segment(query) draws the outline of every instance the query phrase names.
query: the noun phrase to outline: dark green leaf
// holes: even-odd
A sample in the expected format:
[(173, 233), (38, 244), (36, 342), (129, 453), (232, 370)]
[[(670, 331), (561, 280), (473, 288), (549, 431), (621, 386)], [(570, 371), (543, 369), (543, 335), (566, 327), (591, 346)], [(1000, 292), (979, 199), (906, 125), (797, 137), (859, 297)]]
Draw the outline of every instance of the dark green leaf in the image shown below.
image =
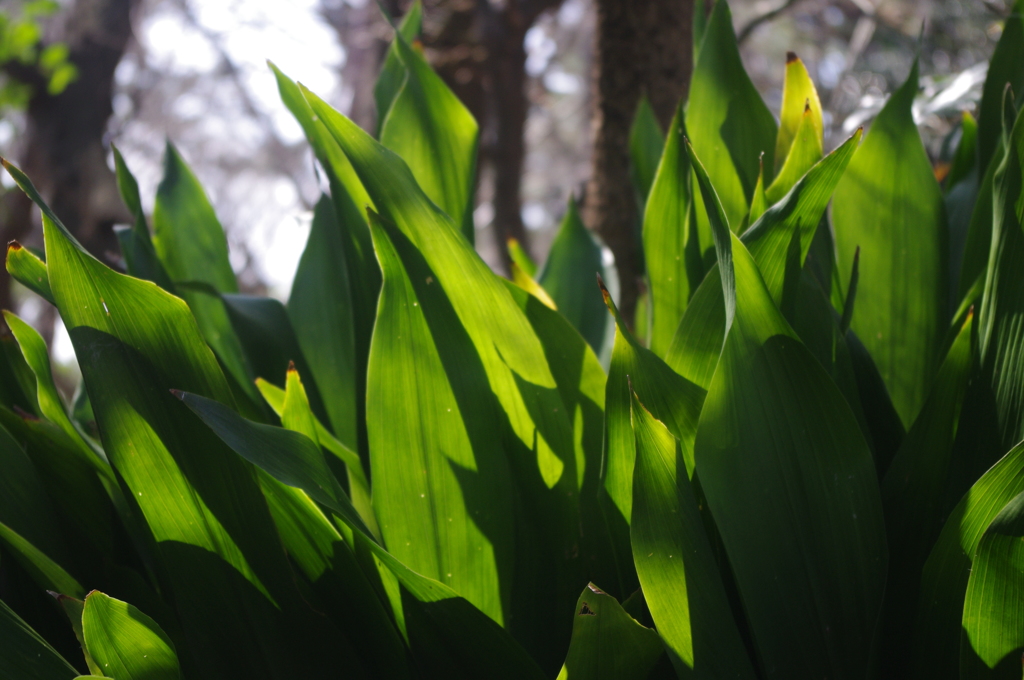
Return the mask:
[(130, 604), (110, 597), (98, 591), (93, 591), (86, 597), (82, 620), (83, 637), (89, 655), (106, 676), (118, 680), (178, 680), (180, 676), (178, 659), (171, 641), (157, 623)]
[[(763, 153), (766, 172), (770, 173), (774, 165), (777, 127), (774, 118), (764, 103), (743, 67), (727, 2), (716, 2), (707, 24), (692, 75), (686, 112), (687, 129), (698, 155), (708, 161), (708, 171), (722, 198), (729, 224), (737, 230), (747, 215), (751, 198), (759, 175), (759, 159)], [(702, 206), (697, 205), (697, 219), (703, 225), (707, 224)]]
[(133, 216), (134, 222), (130, 227), (119, 227), (115, 229), (125, 261), (127, 272), (135, 277), (151, 280), (170, 292), (174, 292), (173, 284), (167, 272), (157, 256), (151, 237), (142, 206), (137, 182), (127, 166), (120, 152), (115, 146), (111, 145), (115, 163), (115, 171), (117, 183), (122, 199)]
[[(838, 389), (779, 313), (749, 251), (728, 228), (725, 213), (703, 167), (689, 149), (714, 234), (726, 310), (726, 341), (702, 410), (694, 446), (695, 465), (711, 511), (721, 535), (761, 662), (770, 673), (783, 677), (862, 677), (868, 675), (885, 584), (886, 548), (881, 504), (872, 457), (854, 416)], [(787, 612), (786, 626), (779, 626), (779, 612)]]
[(550, 296), (557, 308), (583, 336), (596, 353), (601, 354), (605, 342), (608, 319), (595, 278), (604, 272), (601, 248), (583, 223), (578, 212), (575, 200), (570, 198), (565, 216), (551, 246), (547, 260), (536, 281)]
[(755, 674), (735, 623), (683, 459), (679, 441), (644, 408), (634, 393), (631, 400), (632, 425), (636, 442), (636, 462), (633, 478), (633, 510), (630, 530), (634, 560), (655, 624), (680, 677), (754, 678)]
[(858, 291), (858, 309), (851, 326), (874, 358), (904, 425), (911, 424), (923, 404), (942, 356), (942, 344), (948, 321), (948, 236), (943, 198), (911, 114), (911, 106), (919, 84), (916, 62), (905, 84), (892, 95), (875, 121), (835, 192), (832, 214), (840, 275), (844, 286), (856, 249), (860, 248), (860, 281)]
[[(376, 129), (378, 138), (392, 104), (406, 80), (407, 69), (400, 56), (398, 43), (397, 39), (392, 42), (374, 87), (374, 94), (377, 116)], [(407, 43), (412, 44), (418, 37), (421, 30), (422, 16), (422, 4), (417, 0), (407, 10), (397, 31), (401, 33)]]
[(70, 680), (78, 675), (77, 671), (0, 599), (0, 677), (11, 678), (30, 678), (34, 680)]
[(399, 31), (395, 40), (398, 55), (407, 70), (405, 82), (393, 100), (380, 132), (380, 142), (403, 158), (425, 194), (459, 225), (464, 236), (472, 243), (474, 238), (473, 195), (476, 183), (476, 157), (479, 133), (477, 123), (469, 111), (427, 63), (423, 56), (412, 48)]
[(648, 98), (645, 94), (641, 96), (630, 130), (629, 141), (631, 178), (637, 197), (641, 216), (645, 211), (645, 205), (651, 190), (665, 142), (665, 138)]
[(584, 589), (577, 603), (573, 623), (572, 639), (564, 665), (557, 680), (645, 680), (663, 652), (663, 648), (657, 632), (643, 626), (630, 616), (614, 598), (591, 583)]
[(998, 164), (997, 144), (1002, 132), (1002, 105), (1005, 89), (1008, 83), (1020, 101), (1024, 96), (1024, 0), (1016, 0), (1004, 25), (999, 41), (991, 58), (981, 100), (978, 136), (978, 167), (983, 173), (991, 162)]

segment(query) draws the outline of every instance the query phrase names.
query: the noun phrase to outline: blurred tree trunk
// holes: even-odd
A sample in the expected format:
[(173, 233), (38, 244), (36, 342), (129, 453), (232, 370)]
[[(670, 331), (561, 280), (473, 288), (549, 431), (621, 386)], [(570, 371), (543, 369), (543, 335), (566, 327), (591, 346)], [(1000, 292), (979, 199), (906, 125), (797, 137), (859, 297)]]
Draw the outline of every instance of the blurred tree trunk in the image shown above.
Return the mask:
[(524, 131), (530, 104), (527, 97), (524, 41), (526, 33), (544, 12), (558, 7), (563, 0), (509, 0), (501, 5), (485, 0), (427, 0), (425, 13), (424, 42), (433, 66), (477, 119), (481, 132), (481, 153), (478, 173), (488, 167), (493, 170), (493, 193), (494, 223), (498, 252), (506, 271), (510, 260), (505, 246), (508, 238), (515, 238), (528, 250), (529, 240), (521, 218), (521, 183), (525, 153)]
[[(110, 265), (118, 259), (118, 249), (112, 229), (113, 224), (128, 222), (131, 218), (119, 197), (114, 176), (106, 161), (105, 135), (112, 108), (114, 73), (132, 35), (130, 17), (135, 0), (77, 0), (54, 17), (46, 32), (46, 43), (64, 43), (69, 47), (70, 59), (78, 69), (78, 78), (57, 96), (49, 95), (45, 81), (35, 71), (7, 69), (10, 74), (32, 85), (34, 90), (27, 109), (25, 133), (22, 138), (19, 159), (21, 165), (59, 217), (87, 250)], [(2, 243), (27, 237), (32, 229), (31, 206), (21, 192), (11, 191), (5, 195), (3, 221), (0, 225)], [(0, 306), (10, 307), (10, 281), (5, 269), (0, 275)]]
[(595, 72), (594, 144), (591, 177), (588, 183), (584, 211), (584, 222), (599, 234), (615, 256), (621, 291), (620, 309), (625, 319), (632, 324), (638, 296), (642, 289), (636, 203), (629, 172), (629, 131), (641, 94), (646, 93), (663, 129), (667, 129), (677, 104), (686, 93), (692, 68), (692, 34), (693, 0), (597, 0), (597, 26)]

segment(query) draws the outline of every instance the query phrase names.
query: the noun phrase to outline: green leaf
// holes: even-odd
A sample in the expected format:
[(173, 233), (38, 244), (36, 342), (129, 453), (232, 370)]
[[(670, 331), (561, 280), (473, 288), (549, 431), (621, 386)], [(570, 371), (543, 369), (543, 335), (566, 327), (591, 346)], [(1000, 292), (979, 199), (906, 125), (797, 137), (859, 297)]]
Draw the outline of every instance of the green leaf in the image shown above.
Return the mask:
[(1020, 672), (1018, 664), (1021, 650), (1024, 646), (1024, 580), (1021, 575), (1024, 571), (1024, 491), (1009, 501), (989, 525), (979, 543), (973, 561), (965, 599), (962, 625), (964, 634), (961, 645), (961, 678), (992, 677), (988, 669), (999, 669), (999, 676), (1014, 677)]
[(604, 488), (627, 523), (630, 523), (633, 504), (634, 466), (636, 451), (635, 437), (630, 418), (632, 390), (646, 404), (653, 416), (665, 423), (671, 433), (681, 441), (687, 475), (692, 476), (694, 471), (692, 444), (705, 395), (705, 390), (672, 371), (669, 366), (649, 350), (641, 346), (627, 329), (607, 292), (604, 299), (615, 320), (616, 334), (606, 391), (606, 421), (604, 476)]
[(153, 281), (169, 292), (175, 292), (171, 279), (158, 257), (150, 235), (142, 205), (137, 182), (117, 148), (111, 144), (115, 163), (115, 170), (117, 185), (123, 201), (133, 216), (134, 222), (129, 228), (119, 227), (115, 229), (125, 261), (127, 272), (133, 276)]
[(57, 517), (45, 490), (45, 486), (33, 462), (22, 447), (6, 429), (0, 426), (0, 469), (4, 470), (0, 478), (0, 522), (58, 560), (66, 559), (65, 545), (59, 530)]
[[(326, 654), (317, 644), (332, 633), (327, 623), (308, 615), (310, 610), (300, 598), (252, 468), (240, 461), (211, 433), (195, 426), (194, 418), (167, 391), (180, 386), (233, 403), (230, 390), (213, 354), (203, 341), (189, 307), (154, 284), (113, 272), (82, 250), (20, 171), (7, 163), (8, 170), (43, 213), (48, 272), (55, 300), (75, 347), (106, 452), (150, 528), (166, 580), (193, 651), (214, 674), (249, 672), (256, 677), (285, 677), (297, 672), (322, 673)], [(214, 648), (201, 642), (214, 638), (226, 640)]]
[(1024, 383), (1020, 380), (1024, 367), (1024, 355), (1020, 352), (1024, 341), (1024, 329), (1020, 325), (1021, 315), (1024, 311), (1024, 272), (1019, 265), (1024, 257), (1024, 157), (1024, 108), (1022, 108), (1011, 130), (1007, 130), (1006, 150), (993, 178), (993, 215), (991, 248), (979, 318), (980, 348), (983, 370), (990, 383), (994, 401), (1000, 448), (1005, 449), (1024, 438)]
[(957, 678), (961, 651), (961, 635), (967, 589), (974, 559), (985, 531), (1004, 507), (1024, 490), (1024, 445), (1017, 445), (976, 482), (951, 512), (924, 566), (914, 630), (913, 661), (913, 678)]
[(966, 179), (977, 167), (978, 124), (973, 115), (968, 111), (962, 111), (960, 128), (961, 134), (956, 151), (945, 179), (945, 189), (948, 195), (949, 191), (958, 184)]
[(763, 157), (762, 157), (759, 169), (759, 173), (757, 182), (751, 202), (750, 211), (746, 221), (749, 224), (753, 224), (762, 216), (769, 206), (769, 202), (765, 192), (764, 180)]
[(546, 261), (537, 281), (552, 299), (558, 309), (583, 336), (596, 353), (600, 354), (604, 345), (608, 318), (605, 313), (600, 291), (595, 281), (595, 277), (604, 273), (601, 248), (589, 231), (583, 224), (574, 199), (570, 198), (561, 225), (553, 241)]
[(51, 592), (49, 593), (54, 596), (64, 611), (71, 624), (75, 637), (79, 643), (89, 671), (95, 674), (87, 677), (103, 677), (102, 672), (90, 655), (86, 646), (82, 624), (82, 618), (85, 604), (83, 600), (63, 594)]
[(439, 285), (469, 337), (488, 377), (488, 385), (477, 385), (474, 400), (484, 404), (496, 397), (505, 415), (499, 419), (503, 429), (490, 435), (503, 449), (524, 506), (524, 531), (516, 536), (536, 543), (536, 555), (516, 547), (518, 584), (536, 583), (552, 590), (546, 594), (525, 584), (522, 596), (513, 600), (524, 609), (519, 620), (523, 633), (536, 634), (546, 625), (558, 627), (559, 633), (537, 635), (538, 644), (546, 645), (549, 660), (555, 664), (562, 661), (569, 622), (559, 619), (556, 611), (568, 609), (577, 598), (580, 575), (577, 479), (571, 423), (536, 334), (500, 278), (495, 275), (460, 234), (454, 222), (427, 199), (401, 159), (383, 147), (309, 91), (304, 91), (306, 98), (342, 148), (377, 205), (384, 224), (394, 224), (422, 258), (421, 275), (410, 272), (412, 283), (421, 300), (429, 286)]
[[(374, 253), (365, 211), (374, 208), (374, 204), (349, 161), (318, 116), (314, 113), (299, 87), (271, 64), (282, 99), (301, 126), (328, 178), (340, 238), (324, 245), (329, 249), (317, 255), (317, 262), (326, 267), (344, 268), (350, 289), (350, 300), (337, 299), (337, 303), (351, 310), (355, 352), (354, 363), (356, 409), (354, 414), (358, 438), (349, 446), (358, 452), (365, 465), (370, 464), (365, 434), (366, 367), (381, 282), (381, 273)], [(309, 318), (293, 318), (300, 341), (304, 346), (313, 332), (308, 329)], [(342, 334), (329, 340), (330, 346), (344, 352), (345, 343), (344, 328), (339, 328)], [(316, 365), (322, 359), (323, 343), (320, 339), (321, 347), (308, 358)], [(314, 292), (301, 291), (297, 294), (312, 296), (319, 305), (321, 291), (317, 288)], [(332, 423), (336, 435), (343, 436), (345, 430)], [(311, 244), (317, 242), (311, 230)], [(345, 322), (343, 315), (338, 323)], [(341, 276), (335, 270), (333, 276)], [(331, 293), (340, 297), (342, 293)]]
[(860, 282), (858, 292), (858, 311), (851, 325), (875, 361), (904, 424), (911, 424), (924, 402), (941, 359), (942, 344), (948, 321), (948, 236), (943, 198), (910, 111), (919, 82), (916, 61), (906, 82), (890, 98), (875, 121), (835, 192), (832, 212), (839, 269), (844, 289), (848, 284), (846, 277), (856, 249), (860, 248)]
[(474, 238), (473, 209), (473, 196), (476, 183), (476, 158), (479, 133), (477, 123), (469, 111), (427, 63), (422, 55), (415, 51), (399, 32), (396, 36), (397, 53), (407, 71), (405, 82), (392, 103), (380, 131), (380, 142), (404, 159), (425, 194), (460, 226), (464, 236), (472, 243)]
[(820, 108), (816, 113), (808, 102), (805, 107), (794, 139), (784, 163), (771, 185), (765, 191), (765, 198), (768, 205), (774, 204), (788, 192), (798, 180), (806, 174), (823, 156), (823, 140), (820, 115)]
[(94, 590), (86, 597), (82, 620), (83, 635), (88, 653), (97, 665), (108, 677), (120, 680), (178, 680), (180, 676), (178, 659), (171, 641), (157, 623), (130, 604), (113, 598)]
[[(405, 613), (418, 618), (407, 622), (413, 652), (427, 653), (413, 637), (435, 635), (443, 646), (440, 654), (449, 658), (465, 677), (540, 678), (544, 676), (522, 648), (493, 621), (444, 584), (417, 574), (376, 543), (343, 492), (331, 492), (325, 486), (329, 473), (315, 444), (299, 433), (248, 421), (218, 402), (193, 394), (181, 393), (180, 398), (234, 451), (281, 483), (301, 489), (313, 499), (330, 509), (357, 534), (357, 544), (371, 551), (395, 576), (419, 606)], [(403, 606), (410, 604), (403, 599)]]
[(1002, 33), (990, 60), (987, 76), (983, 88), (978, 125), (978, 167), (984, 172), (998, 155), (996, 149), (1002, 130), (1002, 106), (1005, 89), (1008, 83), (1020, 102), (1024, 96), (1024, 0), (1016, 0), (1003, 26)]
[(709, 237), (701, 244), (690, 193), (690, 174), (689, 161), (682, 144), (686, 133), (682, 105), (674, 116), (648, 199), (643, 224), (643, 243), (652, 309), (651, 351), (663, 357), (669, 346), (693, 292), (704, 278), (705, 270), (702, 260), (702, 252), (711, 245)]
[(84, 597), (85, 591), (80, 584), (56, 562), (17, 533), (4, 524), (0, 522), (0, 542), (11, 552), (40, 588), (77, 597)]
[(360, 434), (362, 412), (364, 405), (358, 395), (359, 373), (357, 362), (351, 288), (344, 253), (344, 236), (329, 196), (321, 196), (315, 208), (310, 234), (296, 272), (287, 309), (302, 354), (316, 370), (316, 380), (331, 429), (349, 450), (357, 451), (365, 433)]
[(979, 278), (984, 279), (990, 256), (993, 215), (992, 195), (995, 175), (1005, 152), (1004, 141), (1000, 138), (993, 158), (983, 175), (977, 190), (977, 196), (970, 215), (965, 239), (958, 283), (957, 297), (962, 301), (968, 296), (971, 288)]
[(636, 461), (633, 477), (633, 505), (630, 531), (634, 561), (653, 619), (679, 676), (753, 678), (755, 674), (740, 636), (702, 520), (691, 482), (687, 476), (679, 441), (647, 411), (633, 393), (631, 397), (632, 426), (635, 433)]
[(27, 363), (34, 373), (36, 380), (36, 394), (41, 415), (61, 428), (76, 445), (81, 449), (83, 457), (92, 461), (97, 470), (106, 472), (107, 459), (99, 447), (90, 444), (69, 418), (66, 408), (58, 392), (52, 376), (49, 354), (43, 338), (31, 327), (11, 312), (3, 311), (3, 317), (17, 340)]
[(640, 99), (629, 133), (630, 166), (631, 178), (637, 197), (641, 215), (645, 213), (645, 206), (653, 185), (665, 142), (665, 137), (647, 96), (643, 94)]
[(16, 241), (12, 241), (8, 246), (7, 250), (6, 269), (13, 278), (52, 304), (53, 300), (45, 263), (33, 253)]
[(66, 661), (44, 640), (0, 599), (0, 677), (13, 678), (31, 678), (35, 680), (70, 680), (77, 676), (77, 671)]
[[(834, 190), (856, 149), (861, 136), (859, 131), (813, 167), (783, 199), (769, 209), (740, 237), (756, 261), (766, 285), (776, 304), (781, 304), (786, 283), (787, 267), (797, 275), (805, 262), (821, 218)], [(692, 297), (665, 357), (666, 363), (676, 372), (706, 390), (710, 384), (725, 338), (725, 308), (721, 285), (714, 265)], [(799, 267), (788, 259), (795, 234), (799, 234), (800, 254)]]
[(486, 380), (486, 372), (474, 356), (472, 345), (442, 291), (436, 285), (418, 296), (405, 261), (419, 255), (406, 245), (404, 254), (393, 243), (402, 233), (371, 221), (371, 229), (384, 277), (369, 365), (367, 404), (374, 506), (388, 550), (415, 571), (449, 586), (501, 625), (509, 607), (513, 545), (512, 491), (505, 459), (495, 453), (492, 436), (499, 426), (497, 406), (473, 395), (472, 386)]
[(538, 269), (537, 265), (518, 241), (513, 238), (509, 238), (507, 244), (510, 260), (520, 268), (523, 273), (532, 278), (536, 276)]
[(969, 317), (946, 356), (927, 400), (914, 424), (904, 439), (881, 484), (890, 557), (884, 635), (887, 665), (900, 669), (910, 637), (922, 569), (945, 518), (945, 495), (952, 464), (953, 447), (972, 364), (976, 340), (972, 340), (973, 317)]
[[(728, 228), (724, 211), (704, 169), (690, 147), (691, 159), (714, 232), (726, 312), (726, 341), (701, 413), (694, 445), (695, 463), (706, 498), (719, 530), (749, 622), (754, 643), (763, 666), (782, 677), (866, 676), (871, 665), (876, 626), (884, 594), (887, 556), (881, 503), (871, 454), (853, 414), (838, 389), (779, 313), (749, 251)], [(787, 626), (779, 626), (779, 612), (787, 612)]]
[[(400, 56), (397, 37), (389, 48), (384, 62), (374, 87), (374, 94), (377, 116), (377, 134), (378, 138), (392, 104), (406, 80), (407, 69)], [(418, 0), (409, 7), (397, 30), (408, 44), (413, 44), (420, 34), (422, 21), (422, 4)]]
[[(235, 293), (239, 289), (228, 259), (228, 246), (224, 232), (198, 180), (172, 145), (168, 141), (164, 158), (164, 175), (158, 187), (153, 216), (155, 250), (169, 277), (176, 284), (195, 282), (209, 285), (219, 293)], [(254, 375), (221, 300), (193, 289), (182, 289), (181, 296), (188, 304), (207, 343), (249, 400), (258, 404), (258, 396), (252, 384)]]
[[(820, 159), (823, 136), (823, 123), (821, 103), (814, 85), (803, 63), (795, 53), (788, 51), (786, 62), (779, 127), (776, 142), (774, 157), (777, 171), (787, 164), (797, 139), (801, 136), (800, 128), (806, 125), (811, 130), (805, 134), (812, 140), (817, 140), (819, 155), (811, 164)], [(802, 172), (794, 178), (802, 176)], [(787, 192), (788, 188), (779, 195)]]
[[(743, 67), (727, 2), (716, 2), (707, 24), (699, 53), (695, 61), (686, 111), (687, 130), (698, 155), (706, 160), (709, 175), (719, 192), (730, 225), (737, 230), (746, 216), (759, 173), (759, 157), (764, 152), (764, 167), (769, 171), (774, 168), (777, 127), (774, 118), (764, 103)], [(707, 234), (707, 224), (703, 208), (698, 204), (697, 219)]]
[(573, 623), (572, 640), (563, 666), (558, 676), (558, 680), (645, 680), (664, 651), (657, 632), (640, 624), (626, 612), (616, 599), (590, 582), (577, 601)]

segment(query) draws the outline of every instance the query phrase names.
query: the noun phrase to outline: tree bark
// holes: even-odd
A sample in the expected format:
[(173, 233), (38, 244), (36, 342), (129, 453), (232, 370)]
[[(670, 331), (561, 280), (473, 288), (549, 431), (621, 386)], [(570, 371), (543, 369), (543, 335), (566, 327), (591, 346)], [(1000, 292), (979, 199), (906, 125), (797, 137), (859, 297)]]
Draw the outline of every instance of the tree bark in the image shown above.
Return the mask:
[(636, 202), (630, 178), (629, 132), (641, 94), (646, 93), (663, 129), (669, 125), (677, 103), (685, 97), (692, 68), (692, 30), (693, 0), (597, 0), (597, 26), (595, 72), (594, 148), (591, 177), (588, 183), (584, 211), (584, 223), (597, 232), (614, 254), (620, 283), (620, 309), (627, 322), (633, 323), (637, 299), (643, 288)]
[[(118, 259), (118, 248), (111, 226), (130, 221), (131, 217), (121, 201), (114, 176), (106, 161), (105, 135), (112, 108), (114, 73), (132, 35), (130, 15), (134, 0), (79, 0), (59, 14), (47, 31), (48, 42), (62, 42), (68, 46), (70, 59), (78, 69), (78, 78), (57, 96), (50, 95), (42, 78), (32, 72), (12, 73), (35, 87), (27, 109), (27, 124), (19, 156), (22, 167), (61, 220), (88, 251), (111, 265)], [(0, 233), (3, 243), (28, 236), (32, 230), (31, 211), (20, 193), (11, 192), (5, 199), (5, 214)], [(4, 270), (0, 275), (0, 305), (10, 307), (10, 280)]]

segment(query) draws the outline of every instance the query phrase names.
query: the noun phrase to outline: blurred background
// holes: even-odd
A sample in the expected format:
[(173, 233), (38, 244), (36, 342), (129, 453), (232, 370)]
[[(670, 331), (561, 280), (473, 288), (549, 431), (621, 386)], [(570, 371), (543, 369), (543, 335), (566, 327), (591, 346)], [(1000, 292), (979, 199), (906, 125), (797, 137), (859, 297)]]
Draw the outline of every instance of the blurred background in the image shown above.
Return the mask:
[[(0, 0), (0, 154), (21, 165), (90, 250), (116, 266), (118, 257), (112, 226), (130, 221), (115, 187), (110, 146), (116, 144), (139, 180), (145, 210), (151, 210), (167, 139), (175, 144), (204, 185), (228, 236), (232, 263), (244, 291), (286, 298), (321, 187), (312, 155), (299, 128), (280, 101), (266, 61), (270, 60), (370, 131), (377, 129), (372, 89), (393, 31), (374, 0)], [(481, 151), (476, 212), (477, 250), (496, 271), (506, 273), (505, 241), (514, 236), (542, 263), (569, 196), (580, 196), (593, 170), (596, 0), (425, 0), (423, 46), (428, 59), (481, 122)], [(923, 86), (914, 113), (935, 163), (950, 153), (962, 111), (976, 109), (987, 63), (1009, 8), (1004, 0), (733, 0), (730, 4), (745, 66), (772, 111), (778, 113), (786, 52), (801, 56), (817, 85), (825, 111), (826, 147), (831, 148), (873, 117), (888, 94), (906, 78), (916, 54), (920, 59)], [(0, 301), (44, 332), (71, 385), (75, 369), (70, 342), (52, 309), (2, 275)], [(4, 173), (0, 199), (0, 237), (41, 247), (38, 216)], [(396, 17), (405, 12), (406, 0), (385, 0), (380, 6)]]

